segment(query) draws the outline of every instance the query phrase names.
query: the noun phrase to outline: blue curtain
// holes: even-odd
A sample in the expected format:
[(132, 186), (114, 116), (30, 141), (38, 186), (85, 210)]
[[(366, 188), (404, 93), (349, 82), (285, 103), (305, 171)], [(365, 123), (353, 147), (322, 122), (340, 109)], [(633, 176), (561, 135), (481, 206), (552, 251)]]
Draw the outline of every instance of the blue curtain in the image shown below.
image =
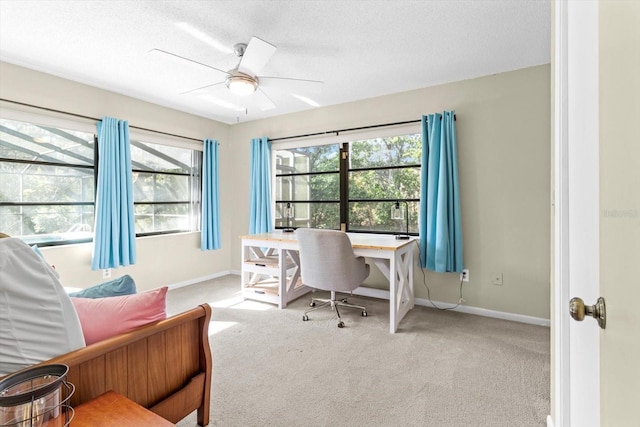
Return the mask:
[(201, 250), (212, 250), (221, 248), (220, 235), (220, 210), (219, 187), (218, 150), (219, 144), (216, 140), (204, 139), (203, 161), (202, 182), (202, 216), (201, 239)]
[(423, 138), (421, 180), (420, 219), (420, 245), (423, 249), (420, 255), (421, 267), (439, 272), (461, 272), (463, 268), (463, 248), (459, 192), (456, 139), (454, 111), (444, 112), (440, 114), (432, 114), (422, 117), (422, 130)]
[(249, 233), (254, 234), (272, 231), (270, 174), (271, 145), (266, 137), (251, 139), (251, 161), (250, 166), (251, 170), (250, 181), (250, 214)]
[(98, 167), (97, 190), (95, 204), (94, 248), (92, 263), (92, 270), (103, 269), (134, 264), (136, 259), (134, 218), (133, 209), (133, 190), (129, 132), (128, 122), (105, 116), (102, 121), (97, 123), (98, 143)]

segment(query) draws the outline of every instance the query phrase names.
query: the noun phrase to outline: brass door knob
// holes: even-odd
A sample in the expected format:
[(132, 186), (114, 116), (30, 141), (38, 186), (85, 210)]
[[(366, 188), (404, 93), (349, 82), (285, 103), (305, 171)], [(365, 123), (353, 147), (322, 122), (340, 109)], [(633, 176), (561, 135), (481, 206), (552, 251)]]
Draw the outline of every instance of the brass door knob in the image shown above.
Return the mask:
[(599, 325), (604, 330), (606, 326), (606, 316), (605, 301), (603, 297), (599, 297), (595, 305), (590, 306), (585, 304), (581, 298), (575, 297), (570, 300), (570, 306), (569, 308), (571, 317), (576, 321), (580, 321), (584, 320), (585, 316), (590, 316), (596, 319)]

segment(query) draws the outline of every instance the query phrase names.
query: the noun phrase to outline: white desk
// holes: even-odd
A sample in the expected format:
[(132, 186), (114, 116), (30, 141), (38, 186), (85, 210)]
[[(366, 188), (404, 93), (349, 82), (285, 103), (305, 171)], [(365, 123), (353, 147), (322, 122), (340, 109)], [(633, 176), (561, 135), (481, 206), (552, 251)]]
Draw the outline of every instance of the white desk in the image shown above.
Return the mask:
[[(274, 232), (242, 236), (242, 297), (277, 304), (279, 308), (285, 308), (287, 303), (311, 291), (311, 289), (303, 285), (300, 279), (300, 273), (297, 237), (295, 233)], [(373, 234), (348, 233), (356, 255), (367, 257), (373, 262), (389, 281), (390, 285), (389, 299), (390, 311), (390, 332), (395, 333), (401, 320), (414, 305), (413, 272), (413, 240), (396, 240), (394, 236)], [(360, 286), (353, 293), (367, 295), (365, 288)]]

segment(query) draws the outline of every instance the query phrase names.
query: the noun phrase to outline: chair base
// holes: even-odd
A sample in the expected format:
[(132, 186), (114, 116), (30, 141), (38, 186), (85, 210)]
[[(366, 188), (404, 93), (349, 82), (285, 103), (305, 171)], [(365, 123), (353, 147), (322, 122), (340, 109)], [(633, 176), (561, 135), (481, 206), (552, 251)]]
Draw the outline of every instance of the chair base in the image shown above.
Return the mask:
[(367, 317), (366, 307), (349, 303), (346, 297), (338, 300), (335, 295), (335, 291), (331, 291), (331, 298), (328, 299), (324, 298), (313, 298), (309, 304), (312, 308), (305, 311), (302, 320), (307, 321), (309, 320), (308, 313), (327, 306), (330, 305), (332, 309), (335, 309), (339, 321), (337, 327), (342, 328), (345, 326), (343, 321), (342, 321), (338, 307), (342, 307), (358, 309), (362, 310), (361, 315), (363, 317)]

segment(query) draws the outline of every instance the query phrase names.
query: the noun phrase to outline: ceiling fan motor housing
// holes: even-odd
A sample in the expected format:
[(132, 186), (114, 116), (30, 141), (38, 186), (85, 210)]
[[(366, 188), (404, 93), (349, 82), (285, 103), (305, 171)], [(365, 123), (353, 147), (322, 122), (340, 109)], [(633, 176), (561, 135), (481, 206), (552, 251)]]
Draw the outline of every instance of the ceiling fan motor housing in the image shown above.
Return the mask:
[(236, 43), (233, 48), (235, 55), (241, 58), (244, 54), (246, 50), (247, 46), (247, 44), (245, 43)]
[(225, 79), (225, 83), (228, 88), (235, 94), (240, 96), (244, 96), (249, 95), (255, 92), (258, 86), (259, 82), (257, 77), (253, 77), (233, 69)]

